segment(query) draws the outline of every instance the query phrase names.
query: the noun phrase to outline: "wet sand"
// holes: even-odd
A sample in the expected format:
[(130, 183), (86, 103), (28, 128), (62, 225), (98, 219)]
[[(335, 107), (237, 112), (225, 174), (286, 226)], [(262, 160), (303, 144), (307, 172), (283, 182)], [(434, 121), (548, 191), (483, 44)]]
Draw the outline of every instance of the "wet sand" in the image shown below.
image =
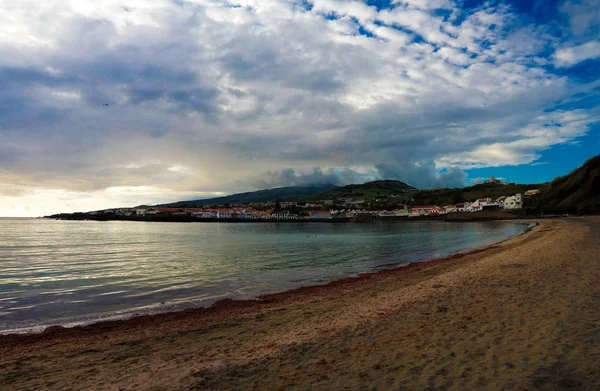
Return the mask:
[(25, 336), (0, 336), (0, 390), (129, 390), (133, 389), (156, 390), (379, 390), (390, 389), (449, 390), (600, 390), (600, 217), (588, 217), (541, 221), (532, 231), (483, 251), (339, 281), (325, 286), (305, 288), (268, 296), (259, 301), (222, 301), (210, 308), (149, 316), (70, 329), (52, 328), (41, 334)]

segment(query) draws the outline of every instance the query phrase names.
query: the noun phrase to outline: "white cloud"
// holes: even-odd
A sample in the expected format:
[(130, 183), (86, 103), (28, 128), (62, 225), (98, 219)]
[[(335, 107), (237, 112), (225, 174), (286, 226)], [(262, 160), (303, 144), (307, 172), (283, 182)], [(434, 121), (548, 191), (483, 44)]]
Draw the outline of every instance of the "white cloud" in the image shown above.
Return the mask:
[(586, 60), (600, 57), (600, 41), (591, 41), (584, 44), (577, 46), (558, 49), (554, 54), (554, 58), (555, 64), (559, 67), (569, 67)]
[(477, 177), (469, 180), (470, 185), (476, 185), (484, 183), (484, 182), (486, 179), (481, 177)]
[[(0, 105), (5, 109), (0, 120), (0, 182), (15, 195), (34, 189), (62, 189), (80, 194), (102, 194), (105, 188), (138, 189), (140, 198), (147, 197), (142, 188), (168, 189), (176, 200), (179, 194), (241, 190), (240, 184), (250, 178), (262, 178), (263, 183), (303, 182), (319, 166), (325, 178), (333, 166), (339, 172), (357, 167), (370, 174), (399, 178), (417, 186), (434, 186), (444, 168), (450, 181), (465, 180), (458, 168), (532, 163), (548, 146), (571, 142), (585, 133), (598, 114), (589, 110), (554, 111), (557, 104), (566, 102), (576, 93), (585, 97), (592, 88), (551, 72), (547, 52), (559, 43), (543, 26), (530, 25), (506, 6), (485, 4), (476, 10), (460, 11), (459, 2), (442, 0), (397, 1), (394, 7), (379, 10), (360, 1), (318, 0), (309, 2), (276, 0), (246, 0), (130, 1), (124, 7), (122, 1), (0, 1)], [(584, 37), (575, 42), (562, 42), (553, 59), (561, 66), (573, 64), (597, 50), (597, 42), (582, 44)], [(440, 7), (450, 11), (450, 17), (431, 11)], [(578, 9), (567, 6), (570, 17), (575, 18)], [(269, 171), (275, 179), (263, 178)]]
[(446, 155), (437, 162), (441, 166), (454, 165), (464, 169), (468, 168), (495, 167), (509, 165), (527, 164), (535, 161), (540, 157), (539, 153), (553, 145), (568, 143), (576, 137), (584, 135), (588, 129), (588, 125), (595, 121), (590, 116), (581, 110), (567, 112), (554, 112), (537, 117), (527, 126), (514, 132), (519, 136), (516, 140), (480, 145), (471, 151)]
[(188, 167), (182, 165), (176, 164), (167, 168), (168, 171), (178, 173), (190, 173), (193, 171)]
[(377, 12), (375, 8), (367, 5), (365, 3), (358, 1), (330, 0), (313, 0), (313, 12), (317, 12), (327, 14), (333, 14), (341, 16), (348, 16), (357, 18), (359, 21), (364, 22), (371, 20), (376, 16)]
[(445, 9), (452, 8), (454, 4), (449, 0), (394, 0), (392, 4), (396, 4), (400, 5), (403, 4), (407, 4), (414, 7), (422, 9)]

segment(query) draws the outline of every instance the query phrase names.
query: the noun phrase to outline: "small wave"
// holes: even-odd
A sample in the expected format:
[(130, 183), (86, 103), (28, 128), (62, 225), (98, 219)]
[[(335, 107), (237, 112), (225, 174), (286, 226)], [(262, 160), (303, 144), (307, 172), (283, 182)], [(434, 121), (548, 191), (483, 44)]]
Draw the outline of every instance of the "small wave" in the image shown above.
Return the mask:
[(102, 296), (113, 295), (123, 293), (129, 292), (126, 290), (119, 290), (121, 291), (116, 291), (110, 292), (100, 293), (95, 296)]

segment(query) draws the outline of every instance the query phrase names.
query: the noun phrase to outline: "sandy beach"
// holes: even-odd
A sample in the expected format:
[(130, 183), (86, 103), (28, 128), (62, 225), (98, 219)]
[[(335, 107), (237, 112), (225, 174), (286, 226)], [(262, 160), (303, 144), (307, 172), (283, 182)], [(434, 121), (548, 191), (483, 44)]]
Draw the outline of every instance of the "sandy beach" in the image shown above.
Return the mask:
[(584, 217), (541, 221), (530, 232), (482, 251), (338, 281), (327, 285), (269, 295), (254, 301), (221, 301), (212, 307), (104, 323), (69, 329), (53, 327), (41, 334), (0, 336), (0, 390), (410, 390), (600, 390), (600, 217)]

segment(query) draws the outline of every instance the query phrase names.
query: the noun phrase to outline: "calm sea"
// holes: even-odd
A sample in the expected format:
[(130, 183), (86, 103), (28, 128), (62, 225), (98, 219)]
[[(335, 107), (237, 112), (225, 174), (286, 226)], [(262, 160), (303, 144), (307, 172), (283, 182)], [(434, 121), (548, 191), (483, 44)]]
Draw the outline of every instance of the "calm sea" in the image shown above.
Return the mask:
[(53, 324), (67, 325), (128, 316), (140, 313), (152, 313), (198, 306), (206, 306), (222, 298), (252, 298), (260, 294), (277, 292), (300, 286), (319, 284), (352, 275), (439, 257), (494, 243), (522, 232), (526, 225), (500, 222), (474, 223), (445, 223), (441, 222), (356, 224), (348, 223), (156, 223), (63, 221), (31, 219), (0, 219), (0, 332), (34, 330)]

